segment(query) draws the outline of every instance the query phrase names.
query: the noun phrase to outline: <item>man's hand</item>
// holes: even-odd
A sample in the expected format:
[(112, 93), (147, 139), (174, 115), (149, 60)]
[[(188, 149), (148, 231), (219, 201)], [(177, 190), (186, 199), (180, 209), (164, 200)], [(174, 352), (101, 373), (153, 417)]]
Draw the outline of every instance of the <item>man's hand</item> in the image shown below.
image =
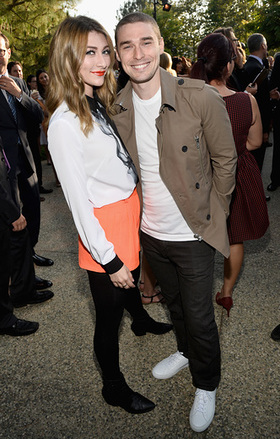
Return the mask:
[(3, 75), (0, 79), (0, 88), (8, 92), (12, 95), (19, 99), (21, 95), (21, 90), (19, 87), (12, 78), (4, 76)]
[(278, 88), (275, 88), (271, 90), (270, 93), (270, 98), (275, 100), (279, 100), (280, 98), (280, 94), (278, 90)]
[(134, 288), (135, 286), (133, 282), (134, 280), (130, 271), (124, 264), (122, 268), (115, 273), (109, 275), (111, 280), (115, 287), (123, 288), (125, 289)]
[(21, 214), (19, 218), (15, 221), (12, 224), (12, 229), (15, 233), (16, 232), (20, 231), (26, 228), (27, 224), (25, 217)]

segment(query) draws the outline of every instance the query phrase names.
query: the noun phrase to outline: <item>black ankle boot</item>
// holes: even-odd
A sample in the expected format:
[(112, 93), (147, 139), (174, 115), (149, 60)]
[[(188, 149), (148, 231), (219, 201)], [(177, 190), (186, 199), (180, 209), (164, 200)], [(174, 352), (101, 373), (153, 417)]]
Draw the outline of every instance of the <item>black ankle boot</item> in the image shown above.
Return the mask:
[(146, 334), (147, 332), (159, 335), (164, 334), (170, 331), (173, 327), (173, 325), (171, 324), (164, 323), (158, 322), (153, 319), (148, 315), (147, 316), (147, 317), (143, 319), (139, 320), (134, 320), (131, 326), (132, 331), (133, 331), (136, 336), (141, 336)]
[(108, 404), (114, 406), (118, 406), (130, 413), (137, 414), (144, 413), (152, 410), (156, 407), (154, 403), (138, 393), (133, 391), (127, 384), (122, 374), (118, 380), (109, 380), (103, 379), (103, 384), (102, 393), (103, 397)]

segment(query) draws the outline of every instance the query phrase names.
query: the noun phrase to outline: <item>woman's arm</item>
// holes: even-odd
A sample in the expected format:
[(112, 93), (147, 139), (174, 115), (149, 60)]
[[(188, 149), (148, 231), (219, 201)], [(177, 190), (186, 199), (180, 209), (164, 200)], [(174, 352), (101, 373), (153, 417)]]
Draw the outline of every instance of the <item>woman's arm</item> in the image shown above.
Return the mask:
[(250, 128), (248, 134), (246, 145), (247, 149), (250, 151), (257, 149), (261, 146), (263, 138), (263, 134), (261, 118), (259, 108), (256, 100), (251, 94), (247, 94), (250, 98), (252, 110), (252, 123)]

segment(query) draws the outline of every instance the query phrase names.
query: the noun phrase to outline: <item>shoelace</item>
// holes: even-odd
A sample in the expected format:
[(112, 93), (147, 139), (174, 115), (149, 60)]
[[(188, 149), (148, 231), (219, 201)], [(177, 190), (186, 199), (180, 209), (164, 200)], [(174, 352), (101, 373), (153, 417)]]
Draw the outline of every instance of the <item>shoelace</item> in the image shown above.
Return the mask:
[(207, 400), (207, 395), (205, 391), (201, 390), (197, 390), (195, 394), (196, 398), (195, 410), (204, 414), (205, 412)]
[(170, 355), (169, 360), (172, 363), (176, 363), (180, 361), (181, 359), (182, 354), (180, 352), (176, 352), (175, 354)]

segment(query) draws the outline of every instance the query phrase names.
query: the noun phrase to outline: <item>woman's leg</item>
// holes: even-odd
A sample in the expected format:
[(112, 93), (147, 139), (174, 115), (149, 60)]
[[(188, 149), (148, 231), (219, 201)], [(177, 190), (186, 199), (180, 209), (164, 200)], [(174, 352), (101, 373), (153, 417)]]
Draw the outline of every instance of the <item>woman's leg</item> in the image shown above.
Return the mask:
[(230, 255), (228, 259), (224, 258), (224, 282), (223, 286), (221, 290), (220, 298), (227, 297), (231, 297), (235, 283), (237, 279), (241, 269), (243, 261), (244, 255), (244, 247), (243, 243), (237, 243), (239, 244), (234, 244), (230, 246)]
[(94, 350), (98, 361), (105, 379), (117, 379), (120, 377), (119, 358), (118, 332), (124, 309), (124, 290), (119, 288), (115, 288), (108, 275), (104, 273), (99, 273), (88, 271), (90, 287), (96, 310), (96, 322), (94, 338)]
[(163, 298), (159, 290), (155, 289), (157, 281), (155, 277), (149, 264), (148, 263), (144, 253), (142, 255), (141, 277), (140, 279), (139, 288), (141, 293), (141, 299), (143, 304), (158, 303), (163, 301)]
[(114, 406), (119, 406), (130, 413), (144, 413), (154, 409), (155, 404), (140, 394), (132, 390), (127, 384), (124, 377), (120, 371), (119, 364), (119, 354), (118, 335), (119, 327), (123, 313), (124, 307), (125, 295), (129, 294), (130, 290), (124, 290), (120, 288), (115, 288), (108, 275), (106, 274), (88, 271), (90, 286), (96, 310), (96, 323), (94, 339), (94, 350), (102, 371), (103, 384), (102, 395), (107, 403)]

